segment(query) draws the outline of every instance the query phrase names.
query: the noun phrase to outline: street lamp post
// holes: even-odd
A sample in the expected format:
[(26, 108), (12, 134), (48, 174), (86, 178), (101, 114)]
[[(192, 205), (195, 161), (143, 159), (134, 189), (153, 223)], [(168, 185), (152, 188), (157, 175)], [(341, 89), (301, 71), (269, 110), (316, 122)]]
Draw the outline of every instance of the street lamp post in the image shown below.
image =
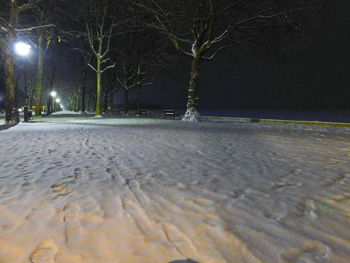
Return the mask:
[(59, 109), (58, 108), (61, 101), (59, 98), (56, 98), (55, 103), (56, 101), (56, 107), (57, 105), (56, 110), (57, 108), (59, 112)]
[(53, 113), (54, 111), (54, 99), (56, 98), (57, 94), (57, 92), (55, 91), (51, 91), (50, 94), (50, 103), (49, 103), (51, 110), (50, 108), (49, 114)]
[[(20, 41), (14, 44), (14, 50), (16, 54), (22, 57), (27, 57), (30, 55), (32, 47), (28, 44), (24, 42)], [(30, 117), (29, 115), (28, 106), (28, 96), (26, 88), (25, 90), (25, 96), (24, 115), (24, 122), (28, 122)]]

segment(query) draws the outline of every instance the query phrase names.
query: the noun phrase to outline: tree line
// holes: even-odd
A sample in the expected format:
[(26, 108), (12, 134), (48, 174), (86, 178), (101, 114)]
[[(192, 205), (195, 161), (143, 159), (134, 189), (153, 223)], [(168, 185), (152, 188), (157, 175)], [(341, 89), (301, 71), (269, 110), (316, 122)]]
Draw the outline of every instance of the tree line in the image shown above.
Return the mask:
[[(0, 0), (0, 48), (1, 64), (5, 73), (6, 96), (5, 97), (6, 123), (19, 123), (18, 102), (18, 92), (20, 79), (24, 88), (25, 97), (35, 105), (35, 116), (41, 116), (41, 107), (48, 98), (48, 91), (52, 88), (58, 66), (53, 61), (55, 57), (54, 51), (62, 42), (81, 56), (84, 66), (81, 70), (81, 86), (73, 88), (69, 100), (74, 109), (80, 108), (83, 113), (86, 109), (87, 76), (93, 72), (95, 81), (94, 93), (96, 116), (101, 116), (108, 99), (113, 100), (113, 95), (120, 89), (124, 89), (124, 100), (128, 101), (129, 91), (135, 89), (137, 93), (138, 109), (141, 101), (141, 88), (152, 84), (157, 75), (164, 70), (171, 70), (177, 56), (187, 57), (191, 62), (188, 86), (188, 95), (185, 114), (183, 120), (197, 122), (200, 118), (199, 109), (200, 87), (200, 69), (202, 64), (213, 60), (228, 48), (240, 53), (244, 46), (255, 48), (273, 49), (280, 38), (294, 33), (307, 39), (309, 28), (328, 3), (324, 0), (163, 0), (78, 0), (74, 1), (60, 0)], [(19, 40), (29, 41), (35, 48), (35, 68), (29, 78), (18, 75), (22, 70), (14, 51), (14, 43)], [(28, 95), (28, 86), (33, 86), (32, 92)], [(51, 60), (47, 56), (49, 52), (52, 56)], [(123, 110), (128, 111), (127, 105)]]

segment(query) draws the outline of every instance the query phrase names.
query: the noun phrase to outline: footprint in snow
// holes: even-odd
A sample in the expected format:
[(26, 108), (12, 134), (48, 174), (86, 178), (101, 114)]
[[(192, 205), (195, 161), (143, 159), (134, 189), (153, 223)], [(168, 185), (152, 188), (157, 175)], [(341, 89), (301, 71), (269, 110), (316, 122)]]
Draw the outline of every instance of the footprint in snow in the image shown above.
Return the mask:
[(58, 250), (58, 248), (55, 243), (50, 240), (49, 240), (42, 242), (32, 253), (29, 258), (29, 262), (32, 263), (54, 263), (55, 261), (55, 256)]
[(325, 259), (329, 256), (330, 252), (331, 252), (329, 247), (318, 241), (308, 240), (303, 243), (303, 244), (301, 248), (289, 248), (283, 251), (281, 255), (281, 258), (287, 263), (312, 262), (324, 262)]

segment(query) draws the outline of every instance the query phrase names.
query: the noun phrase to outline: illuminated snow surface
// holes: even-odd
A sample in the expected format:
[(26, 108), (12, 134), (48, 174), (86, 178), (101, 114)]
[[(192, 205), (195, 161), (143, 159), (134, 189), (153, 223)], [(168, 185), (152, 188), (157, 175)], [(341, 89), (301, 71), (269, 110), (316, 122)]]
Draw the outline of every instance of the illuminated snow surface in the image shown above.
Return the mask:
[(264, 262), (324, 263), (350, 263), (350, 130), (345, 128), (324, 128), (254, 123), (214, 122), (192, 123), (146, 119), (97, 119), (74, 116), (70, 118), (41, 118), (47, 122), (23, 124), (0, 132), (0, 263), (166, 263), (173, 262), (226, 263)]

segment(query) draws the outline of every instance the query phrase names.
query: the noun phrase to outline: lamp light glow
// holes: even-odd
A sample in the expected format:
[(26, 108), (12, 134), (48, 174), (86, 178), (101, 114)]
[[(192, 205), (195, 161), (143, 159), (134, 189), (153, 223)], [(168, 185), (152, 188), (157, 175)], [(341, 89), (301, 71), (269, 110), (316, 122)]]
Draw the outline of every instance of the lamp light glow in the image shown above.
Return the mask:
[(58, 97), (56, 100), (56, 103), (60, 103), (61, 101)]
[(29, 44), (22, 42), (17, 42), (16, 44), (15, 42), (14, 49), (16, 53), (17, 54), (24, 57), (29, 55), (31, 51), (31, 47), (32, 48)]
[(57, 92), (53, 91), (51, 91), (50, 94), (50, 96), (55, 97), (57, 96)]

